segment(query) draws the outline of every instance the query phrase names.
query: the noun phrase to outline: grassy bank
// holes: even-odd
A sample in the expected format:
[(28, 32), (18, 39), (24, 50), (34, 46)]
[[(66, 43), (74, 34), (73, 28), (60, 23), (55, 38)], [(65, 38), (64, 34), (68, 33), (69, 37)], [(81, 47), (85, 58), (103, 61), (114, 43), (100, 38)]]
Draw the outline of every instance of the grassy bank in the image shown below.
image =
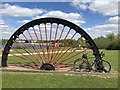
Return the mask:
[(6, 88), (6, 87), (9, 88), (19, 88), (17, 87), (22, 88), (106, 88), (110, 87), (108, 88), (113, 88), (117, 87), (117, 78), (113, 77), (115, 78), (110, 78), (103, 76), (105, 77), (99, 77), (96, 75), (97, 76), (86, 75), (88, 76), (84, 75), (73, 75), (57, 74), (49, 74), (37, 73), (33, 73), (17, 72), (11, 72), (7, 73), (9, 72), (4, 72), (3, 75), (3, 87)]

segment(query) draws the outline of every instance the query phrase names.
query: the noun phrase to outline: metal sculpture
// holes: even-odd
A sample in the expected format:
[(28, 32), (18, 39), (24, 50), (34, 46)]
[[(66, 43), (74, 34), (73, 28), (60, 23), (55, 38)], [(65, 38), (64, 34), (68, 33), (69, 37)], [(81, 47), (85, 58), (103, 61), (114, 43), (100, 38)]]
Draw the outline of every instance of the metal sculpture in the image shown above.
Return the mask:
[[(87, 52), (88, 54), (86, 57), (90, 56), (91, 57), (92, 56), (95, 63), (95, 67), (94, 67), (97, 72), (110, 72), (111, 68), (110, 64), (106, 61), (109, 66), (108, 65), (109, 70), (106, 70), (105, 67), (107, 67), (103, 65), (103, 62), (102, 57), (96, 45), (90, 36), (81, 28), (73, 23), (66, 20), (61, 19), (57, 18), (47, 17), (49, 18), (43, 18), (37, 19), (27, 23), (19, 28), (10, 38), (7, 43), (4, 49), (2, 56), (2, 66), (5, 67), (11, 65), (19, 66), (21, 67), (37, 69), (44, 70), (75, 70), (75, 66), (77, 61), (80, 61), (86, 56), (82, 57), (83, 53), (85, 55)], [(81, 70), (80, 65), (79, 63), (79, 70)]]

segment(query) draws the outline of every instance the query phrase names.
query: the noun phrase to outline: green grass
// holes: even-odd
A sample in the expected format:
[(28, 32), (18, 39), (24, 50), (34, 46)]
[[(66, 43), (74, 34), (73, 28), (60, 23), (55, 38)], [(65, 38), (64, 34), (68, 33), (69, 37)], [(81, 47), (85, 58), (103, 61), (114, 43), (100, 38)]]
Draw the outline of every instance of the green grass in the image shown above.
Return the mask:
[(106, 50), (104, 51), (106, 55), (104, 56), (106, 57), (102, 58), (110, 62), (113, 69), (118, 71), (118, 54), (119, 50), (111, 50), (113, 51), (109, 50)]
[(111, 74), (109, 75), (103, 75), (101, 76), (103, 77), (97, 77), (101, 75), (94, 75), (96, 76), (87, 75), (81, 74), (83, 75), (74, 75), (58, 74), (52, 74), (38, 73), (34, 73), (18, 72), (3, 72), (2, 77), (2, 84), (3, 88), (117, 88), (118, 86), (118, 79), (116, 70), (117, 72), (118, 70), (118, 50), (101, 50), (102, 51), (106, 53), (106, 57), (105, 55), (104, 59), (109, 61), (111, 64), (113, 69)]
[[(26, 56), (14, 57), (14, 56), (9, 56), (11, 58), (9, 61), (9, 57), (7, 63), (19, 63), (19, 62), (29, 63), (34, 61), (39, 63), (38, 60), (35, 59), (39, 59), (40, 61), (42, 61), (41, 57), (44, 59), (46, 59), (46, 61), (50, 59), (48, 59), (48, 55), (46, 53), (45, 58), (44, 58), (44, 55), (42, 54), (39, 56), (39, 55), (33, 55), (31, 56), (31, 55), (25, 55)], [(57, 56), (59, 56), (60, 57), (61, 55), (63, 55), (60, 59), (59, 61), (64, 60), (65, 58), (66, 62), (68, 62), (68, 61), (73, 61), (77, 59), (82, 57), (82, 54), (80, 54), (72, 58), (69, 58), (70, 57), (73, 56), (73, 54), (76, 54), (80, 52), (74, 52), (72, 54), (69, 54), (70, 52), (68, 52), (66, 54), (62, 53), (62, 54), (59, 53), (58, 54), (57, 53), (54, 53), (54, 54), (50, 54), (51, 56), (50, 57), (52, 57), (52, 55), (56, 56), (56, 54), (57, 54)], [(85, 53), (92, 54), (93, 53), (92, 50), (88, 50), (88, 51), (86, 51)], [(19, 52), (25, 53), (23, 52), (23, 50), (20, 49), (17, 49)], [(91, 61), (94, 60), (93, 58), (88, 61)], [(26, 59), (26, 57), (29, 58), (30, 60)], [(13, 55), (14, 53), (17, 54), (18, 54), (13, 51)], [(12, 60), (14, 60), (13, 62)], [(72, 64), (73, 62), (71, 62)], [(40, 54), (38, 53), (38, 54)], [(68, 55), (70, 55), (68, 56)], [(40, 57), (40, 56), (42, 56)], [(11, 60), (11, 59), (13, 59)], [(81, 51), (80, 51), (81, 52)], [(63, 54), (64, 54), (64, 55)], [(68, 59), (69, 58), (69, 59)], [(15, 62), (16, 61), (16, 62)]]
[(79, 75), (75, 75), (71, 76), (73, 75), (56, 74), (49, 74), (37, 73), (33, 73), (17, 72), (3, 72), (3, 88), (32, 88), (105, 88), (110, 87), (108, 88), (113, 88), (117, 87), (117, 78), (101, 78), (96, 76), (92, 76), (86, 75), (88, 76)]

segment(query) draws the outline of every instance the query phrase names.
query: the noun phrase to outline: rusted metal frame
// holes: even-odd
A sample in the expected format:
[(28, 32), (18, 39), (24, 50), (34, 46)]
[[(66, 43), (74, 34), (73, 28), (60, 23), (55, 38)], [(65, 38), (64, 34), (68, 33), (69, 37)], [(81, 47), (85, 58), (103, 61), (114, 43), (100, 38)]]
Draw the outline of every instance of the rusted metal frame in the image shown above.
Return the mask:
[(27, 30), (28, 33), (32, 40), (34, 44), (34, 47), (33, 48), (40, 58), (42, 59), (42, 57), (39, 51), (38, 50), (38, 49), (31, 35), (29, 31)]
[(45, 28), (46, 40), (46, 46), (48, 58), (48, 61), (50, 61), (50, 53), (48, 43), (48, 38), (47, 34), (46, 23), (44, 24)]
[(37, 49), (38, 49), (31, 35), (29, 31), (27, 29), (27, 31), (31, 38), (34, 44), (34, 49), (35, 51), (41, 59), (43, 59), (40, 53)]
[(37, 63), (33, 61), (33, 60), (22, 53), (17, 50), (13, 48), (13, 50), (14, 50), (24, 56), (27, 60), (31, 62), (31, 61), (35, 64), (37, 65)]
[[(28, 49), (28, 51), (26, 50), (15, 42), (14, 43), (22, 49), (27, 52), (29, 55), (36, 59), (37, 61), (39, 61), (39, 63), (41, 63), (38, 58), (35, 57), (33, 57), (34, 54), (29, 49), (22, 41), (18, 36), (18, 39), (22, 42), (23, 45)], [(13, 48), (14, 50), (16, 50)], [(33, 59), (32, 61), (34, 61)], [(18, 51), (19, 52), (19, 51)], [(28, 52), (29, 51), (29, 52)], [(20, 52), (21, 53), (21, 52)], [(30, 53), (29, 53), (30, 52)], [(30, 53), (31, 53), (31, 54)], [(22, 54), (23, 55), (23, 54)], [(31, 54), (32, 54), (32, 55)], [(24, 56), (25, 56), (25, 55)]]
[[(70, 28), (66, 35), (64, 39), (61, 43), (64, 44), (64, 40), (66, 40), (66, 37), (67, 39), (69, 32), (70, 34), (71, 29)], [(61, 45), (59, 49), (58, 50), (58, 51), (56, 55), (56, 58), (54, 59), (55, 61), (58, 55), (59, 57), (59, 51), (60, 51), (62, 46)], [(61, 53), (60, 54), (63, 52), (62, 50)], [(65, 49), (61, 49), (63, 50)]]
[[(33, 54), (33, 52), (27, 47), (27, 45), (24, 44), (20, 38), (18, 38), (22, 43), (28, 49), (26, 50), (19, 45), (18, 46), (22, 48), (24, 50), (30, 55), (34, 58), (41, 63), (41, 61), (38, 58), (36, 58), (36, 56)], [(28, 39), (24, 34), (22, 34), (32, 47), (33, 49), (35, 48), (32, 45)], [(29, 50), (27, 51), (27, 50)], [(28, 51), (30, 51), (28, 52)], [(29, 52), (31, 52), (29, 53)], [(17, 44), (17, 43), (16, 44)], [(30, 54), (31, 53), (31, 54)]]
[[(65, 49), (66, 46), (67, 48), (67, 46), (74, 37), (76, 34), (75, 32), (74, 34), (68, 42), (62, 50), (62, 51), (57, 58), (56, 62), (59, 61), (60, 58), (65, 55), (66, 52), (67, 54), (67, 51), (71, 49), (71, 47), (73, 47), (76, 43), (77, 41), (73, 43), (73, 45), (64, 52), (64, 53), (62, 53)], [(60, 57), (60, 55), (61, 55), (61, 56)]]
[[(66, 54), (67, 54), (68, 51), (78, 42), (80, 38), (72, 44), (73, 45), (69, 47), (71, 48), (69, 48), (58, 58), (56, 62), (58, 62), (61, 58), (62, 60), (62, 57)], [(67, 55), (63, 58), (67, 57), (69, 56)], [(70, 55), (74, 52), (72, 52), (69, 54)], [(74, 51), (75, 52), (77, 49), (74, 50)]]
[[(23, 48), (23, 47), (22, 47), (15, 42), (16, 45), (19, 46), (22, 49), (27, 52), (28, 54), (33, 57), (33, 59), (35, 58), (39, 63), (41, 63), (38, 58), (35, 57), (33, 57), (34, 55), (29, 49), (22, 41), (19, 37), (18, 38), (22, 43), (28, 49), (28, 51)], [(33, 62), (34, 60), (32, 60)], [(29, 52), (28, 52), (29, 51)], [(30, 52), (30, 53), (29, 52)], [(30, 53), (31, 53), (31, 54)], [(32, 54), (32, 55), (31, 55)]]
[[(94, 58), (89, 56), (94, 56), (90, 54), (91, 55), (87, 55), (87, 57), (92, 58)], [(86, 49), (80, 52), (85, 52), (86, 50), (90, 50), (88, 49), (90, 48)], [(75, 52), (77, 50), (72, 51)], [(74, 62), (72, 61), (68, 63)], [(69, 53), (68, 57), (70, 55)], [(71, 53), (71, 55), (72, 55), (72, 54)], [(73, 56), (74, 56), (74, 55), (73, 54)], [(76, 56), (77, 56), (77, 55), (76, 54)], [(82, 58), (81, 57), (81, 59), (82, 59)]]
[(45, 60), (43, 61), (46, 61), (46, 55), (45, 57), (44, 47), (43, 42), (44, 44), (42, 37), (42, 35), (40, 25), (38, 25), (40, 34), (40, 38), (42, 42), (42, 50)]
[[(65, 26), (63, 26), (63, 28), (61, 32), (60, 36), (57, 43), (59, 44), (60, 42), (60, 40), (62, 36), (63, 32), (65, 28)], [(55, 59), (57, 54), (53, 57), (53, 62)], [(55, 47), (55, 51), (56, 53), (56, 48)], [(59, 53), (59, 49), (57, 52), (58, 53)]]
[[(25, 60), (26, 59), (22, 57), (14, 54), (12, 53), (8, 53), (10, 54), (16, 57), (17, 57), (21, 58)], [(13, 61), (17, 61), (15, 60), (13, 59)], [(9, 57), (10, 57), (10, 56), (9, 55)], [(8, 57), (8, 59), (9, 59), (9, 58)]]
[[(13, 61), (17, 63), (18, 64), (26, 64), (22, 62), (18, 62), (18, 61), (11, 58), (9, 58), (13, 56), (9, 56), (8, 60), (11, 61)], [(12, 55), (16, 57), (22, 58), (21, 57), (14, 54), (10, 53)], [(10, 64), (11, 64), (11, 63), (10, 62)]]
[[(79, 55), (89, 49), (88, 47), (87, 49), (85, 49), (82, 51), (74, 55), (72, 55), (72, 56), (68, 58), (64, 58), (61, 62), (57, 63), (58, 64), (60, 65), (61, 64), (67, 60), (71, 59), (78, 55)], [(71, 61), (63, 64), (68, 64), (68, 65), (72, 62), (74, 61)]]
[[(36, 32), (35, 28), (33, 26), (34, 33), (40, 46), (41, 48), (41, 45)], [(45, 61), (45, 57), (42, 61), (42, 63), (45, 63), (44, 59)]]
[[(17, 63), (21, 63), (22, 62), (18, 62), (18, 61), (11, 58), (10, 59), (10, 55), (8, 59), (8, 60), (13, 61)], [(13, 54), (13, 56), (21, 58), (21, 57)], [(12, 54), (11, 52), (10, 54)]]
[(65, 67), (68, 67), (69, 64), (61, 64), (59, 65), (60, 64), (54, 66), (57, 68), (57, 69)]
[[(20, 64), (24, 64), (25, 66), (25, 63), (19, 62), (9, 57), (8, 60), (13, 61), (19, 64), (20, 67)], [(28, 65), (34, 69), (35, 66), (34, 66), (30, 64), (26, 64)], [(12, 55), (20, 58), (22, 57), (14, 55)], [(15, 65), (13, 66), (19, 66), (17, 65), (13, 64)], [(11, 54), (12, 54), (12, 53), (11, 52)]]
[[(53, 61), (53, 58), (55, 54), (55, 46), (53, 46), (52, 50), (51, 61)], [(59, 24), (57, 24), (56, 30), (55, 34), (54, 41), (56, 41), (58, 30)]]
[[(66, 58), (73, 54), (72, 53), (74, 53), (77, 49), (75, 49), (67, 55), (66, 55), (66, 57), (64, 57), (64, 59), (61, 62), (65, 62), (65, 60), (64, 60)], [(87, 55), (89, 58), (91, 58), (90, 56), (93, 56), (93, 54), (89, 54), (89, 55)], [(82, 52), (85, 52), (86, 50), (89, 50), (89, 48), (80, 52), (80, 53)], [(65, 64), (69, 64), (70, 63), (73, 62), (72, 60), (71, 62)], [(73, 57), (70, 57), (70, 58), (73, 58), (75, 56), (73, 55)], [(68, 59), (66, 59), (66, 62)], [(75, 55), (76, 56), (79, 54)], [(93, 58), (93, 57), (92, 57)], [(62, 59), (62, 58), (61, 58)]]
[[(51, 27), (50, 28), (50, 43), (52, 46), (51, 42), (52, 34), (52, 23), (50, 23)], [(49, 61), (51, 64), (52, 60), (52, 54)], [(50, 46), (49, 44), (50, 48), (52, 47)], [(52, 53), (53, 53), (53, 52), (52, 51)]]
[[(68, 63), (63, 63), (63, 62), (65, 61), (61, 62), (60, 67), (59, 64), (59, 62), (57, 66), (58, 68), (58, 65), (60, 68), (62, 64), (64, 67), (65, 66), (68, 66), (69, 64), (73, 62), (74, 61), (66, 62)], [(88, 54), (90, 55), (86, 55), (90, 58), (95, 58), (93, 57), (89, 57), (94, 55), (92, 54)], [(73, 54), (70, 54), (66, 56), (72, 55)], [(71, 56), (68, 60), (72, 58)], [(84, 52), (87, 50), (84, 51), (85, 50), (81, 51)], [(76, 55), (75, 56), (80, 55), (78, 54)], [(72, 51), (75, 52), (75, 51), (76, 50)], [(67, 60), (66, 58), (65, 62)], [(78, 58), (81, 59), (83, 58)], [(86, 49), (88, 50), (90, 49)], [(74, 57), (74, 55), (72, 56)], [(65, 59), (65, 58), (64, 57), (64, 59)], [(81, 52), (80, 52), (80, 53), (81, 53)]]

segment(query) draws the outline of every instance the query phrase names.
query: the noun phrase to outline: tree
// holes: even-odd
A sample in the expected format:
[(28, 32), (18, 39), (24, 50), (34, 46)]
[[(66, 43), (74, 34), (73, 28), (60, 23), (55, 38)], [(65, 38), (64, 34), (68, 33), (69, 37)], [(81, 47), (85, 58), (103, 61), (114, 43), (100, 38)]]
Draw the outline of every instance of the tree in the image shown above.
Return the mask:
[(102, 36), (100, 37), (94, 39), (94, 40), (96, 44), (99, 49), (106, 49), (111, 42), (110, 39), (106, 38)]
[(114, 38), (111, 43), (106, 49), (109, 50), (120, 50), (120, 34), (116, 35), (114, 35)]
[(114, 33), (110, 33), (105, 36), (112, 41), (115, 39), (115, 34)]
[(116, 50), (120, 49), (120, 44), (119, 46), (120, 40), (120, 34), (117, 35), (113, 33), (110, 33), (105, 36), (107, 37), (100, 36), (102, 37), (95, 38), (94, 40), (98, 48), (101, 49), (115, 50)]

